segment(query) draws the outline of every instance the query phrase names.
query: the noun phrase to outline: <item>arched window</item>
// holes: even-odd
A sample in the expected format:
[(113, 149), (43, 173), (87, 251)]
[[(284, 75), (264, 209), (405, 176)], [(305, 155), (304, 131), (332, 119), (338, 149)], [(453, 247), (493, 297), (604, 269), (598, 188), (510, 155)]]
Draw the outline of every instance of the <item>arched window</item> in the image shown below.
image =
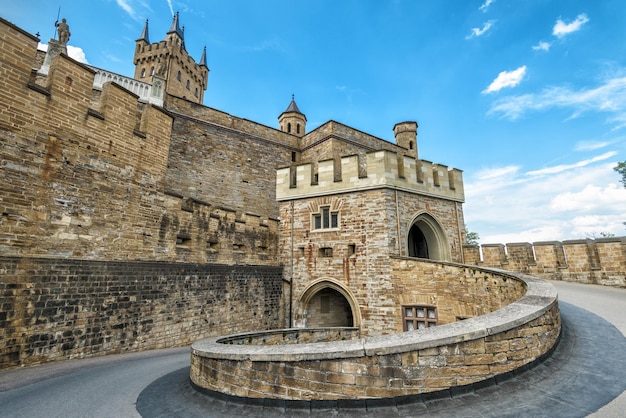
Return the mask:
[(143, 78), (145, 77), (146, 70), (144, 67), (141, 72), (141, 73), (140, 77)]
[(413, 141), (410, 141), (409, 144), (409, 149), (412, 150), (413, 150)]
[(198, 97), (198, 88), (195, 88), (195, 92), (194, 93), (195, 97)]
[(190, 82), (191, 81), (187, 80), (186, 85), (186, 89), (189, 90), (190, 88)]
[(150, 74), (152, 77), (154, 74), (155, 68), (153, 67), (155, 66), (151, 67)]
[(290, 133), (291, 133), (291, 123), (288, 123), (287, 126), (287, 132)]
[(430, 215), (422, 213), (414, 219), (408, 232), (408, 257), (414, 257), (425, 258), (433, 260), (441, 260), (450, 261), (450, 255), (448, 241), (445, 233), (440, 223)]
[(182, 72), (178, 71), (177, 76), (177, 80), (180, 81), (181, 81), (181, 73)]
[(296, 130), (297, 134), (300, 134), (300, 124), (297, 124)]

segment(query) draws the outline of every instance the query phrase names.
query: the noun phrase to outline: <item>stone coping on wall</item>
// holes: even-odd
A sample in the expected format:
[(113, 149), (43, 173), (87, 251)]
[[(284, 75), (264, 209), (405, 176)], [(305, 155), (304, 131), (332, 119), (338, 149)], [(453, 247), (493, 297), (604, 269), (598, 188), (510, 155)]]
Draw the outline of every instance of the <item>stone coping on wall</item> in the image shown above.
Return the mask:
[(557, 301), (557, 293), (555, 287), (542, 280), (529, 276), (496, 269), (484, 269), (520, 280), (526, 284), (527, 292), (522, 298), (498, 310), (488, 314), (440, 326), (425, 329), (418, 332), (408, 332), (353, 340), (281, 345), (244, 345), (224, 344), (225, 336), (201, 340), (191, 345), (192, 356), (239, 361), (251, 361), (288, 362), (314, 360), (324, 360), (393, 354), (421, 350), (478, 339), (507, 331), (523, 325), (539, 317), (552, 308)]

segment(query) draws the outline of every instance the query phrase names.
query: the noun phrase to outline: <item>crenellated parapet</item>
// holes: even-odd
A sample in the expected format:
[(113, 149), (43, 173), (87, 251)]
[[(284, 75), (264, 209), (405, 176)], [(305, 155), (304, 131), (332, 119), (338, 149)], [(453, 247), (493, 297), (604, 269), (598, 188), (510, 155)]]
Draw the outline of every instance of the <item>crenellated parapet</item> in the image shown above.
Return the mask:
[(436, 197), (440, 197), (460, 202), (464, 202), (464, 189), (461, 169), (450, 169), (446, 166), (402, 155), (386, 150), (367, 152), (365, 173), (359, 171), (360, 157), (356, 155), (341, 157), (340, 161), (334, 160), (320, 161), (317, 165), (309, 163), (290, 167), (281, 168), (277, 170), (276, 188), (277, 200), (285, 200), (382, 188), (389, 188)]
[(275, 218), (265, 218), (255, 213), (240, 211), (231, 208), (215, 205), (195, 198), (187, 197), (172, 191), (166, 191), (163, 211), (158, 222), (158, 231), (145, 228), (154, 238), (158, 238), (155, 249), (159, 259), (164, 260), (203, 263), (213, 263), (231, 265), (275, 265), (278, 251), (278, 238), (279, 220)]
[(512, 271), (538, 276), (548, 279), (599, 284), (621, 287), (626, 287), (626, 237), (611, 237), (611, 238), (537, 242), (531, 243), (526, 242), (502, 244), (485, 244), (481, 246), (466, 245), (463, 249), (465, 262), (469, 264), (502, 268)]

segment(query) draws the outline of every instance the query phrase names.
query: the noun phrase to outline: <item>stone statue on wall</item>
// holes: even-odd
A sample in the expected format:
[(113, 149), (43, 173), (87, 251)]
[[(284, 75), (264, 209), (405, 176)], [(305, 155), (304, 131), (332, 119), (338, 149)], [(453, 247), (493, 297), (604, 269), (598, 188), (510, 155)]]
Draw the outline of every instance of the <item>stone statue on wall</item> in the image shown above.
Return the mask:
[(167, 67), (167, 62), (165, 61), (161, 62), (161, 60), (159, 60), (156, 74), (159, 76), (163, 77), (166, 75)]
[(59, 42), (64, 45), (68, 42), (71, 35), (69, 26), (67, 23), (65, 18), (63, 18), (61, 22), (55, 21), (55, 27), (57, 27)]

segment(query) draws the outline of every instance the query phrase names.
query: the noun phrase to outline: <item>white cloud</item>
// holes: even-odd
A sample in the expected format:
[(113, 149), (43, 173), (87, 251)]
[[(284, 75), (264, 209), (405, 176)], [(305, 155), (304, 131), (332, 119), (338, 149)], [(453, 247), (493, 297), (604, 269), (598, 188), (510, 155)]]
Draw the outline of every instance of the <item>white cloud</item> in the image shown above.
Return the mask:
[(527, 172), (527, 175), (532, 176), (537, 176), (541, 175), (554, 174), (569, 170), (574, 168), (583, 167), (596, 162), (605, 160), (614, 156), (618, 153), (614, 151), (611, 151), (604, 154), (585, 160), (579, 161), (573, 164), (565, 165), (559, 165), (542, 169)]
[(489, 7), (495, 0), (487, 0), (478, 8), (484, 13), (486, 13)]
[[(116, 0), (116, 4), (134, 20), (139, 22), (143, 22), (153, 9), (150, 6), (149, 1), (145, 0)], [(170, 10), (173, 15), (171, 0), (167, 0)]]
[(127, 0), (116, 0), (117, 5), (119, 6), (128, 14), (134, 19), (136, 18), (135, 10), (133, 8), (128, 2)]
[(565, 22), (559, 18), (553, 28), (553, 35), (561, 38), (569, 34), (580, 30), (583, 25), (589, 21), (589, 19), (586, 14), (579, 14), (575, 20), (569, 23), (565, 23)]
[(608, 121), (617, 124), (617, 129), (626, 126), (626, 77), (619, 77), (606, 80), (598, 87), (573, 90), (568, 87), (548, 87), (539, 93), (505, 97), (494, 102), (487, 114), (498, 114), (505, 118), (513, 120), (518, 118), (528, 111), (539, 111), (557, 108), (571, 109), (573, 118), (590, 111), (597, 112), (605, 112), (610, 114)]
[(88, 64), (88, 62), (86, 58), (86, 56), (82, 48), (73, 46), (71, 45), (67, 45), (68, 56), (82, 63)]
[(549, 51), (550, 47), (551, 47), (551, 43), (543, 41), (541, 41), (536, 45), (532, 46), (532, 49), (535, 50)]
[(173, 16), (174, 16), (174, 12), (172, 4), (172, 1), (171, 0), (167, 0), (168, 5), (171, 13), (172, 15)]
[(615, 206), (619, 204), (626, 205), (626, 191), (621, 187), (619, 187), (615, 184), (610, 184), (605, 187), (590, 184), (586, 186), (581, 190), (563, 192), (556, 195), (550, 202), (550, 209), (557, 212), (574, 211), (593, 211), (599, 206)]
[(591, 151), (607, 147), (610, 143), (611, 142), (603, 141), (580, 141), (582, 142), (578, 142), (575, 146), (575, 151)]
[(476, 173), (476, 178), (482, 181), (488, 180), (492, 180), (498, 178), (506, 177), (517, 174), (520, 168), (519, 166), (507, 166), (505, 167), (493, 168), (483, 169)]
[[(67, 55), (71, 58), (75, 60), (85, 64), (90, 64), (87, 60), (83, 48), (77, 47), (71, 45), (67, 45)], [(38, 43), (38, 49), (42, 51), (48, 51), (48, 44)]]
[(479, 37), (486, 33), (493, 25), (496, 21), (490, 20), (484, 24), (482, 28), (472, 28), (470, 35), (466, 35), (466, 39), (470, 39), (474, 37)]
[(509, 72), (505, 71), (500, 72), (496, 78), (482, 93), (484, 94), (489, 93), (496, 92), (506, 87), (514, 87), (518, 85), (522, 80), (526, 72), (527, 67), (525, 66), (520, 67), (515, 70)]
[(559, 170), (553, 173), (549, 169), (524, 172), (504, 167), (500, 169), (491, 169), (494, 173), (500, 171), (505, 174), (487, 181), (482, 171), (465, 179), (466, 202), (464, 206), (465, 220), (471, 230), (480, 234), (482, 243), (532, 242), (556, 240), (579, 239), (603, 232), (608, 232), (620, 236), (626, 235), (623, 224), (626, 201), (626, 189), (617, 184), (619, 179), (613, 170), (615, 163), (606, 161), (598, 163), (603, 158), (590, 158), (577, 163), (569, 164), (565, 170)]

